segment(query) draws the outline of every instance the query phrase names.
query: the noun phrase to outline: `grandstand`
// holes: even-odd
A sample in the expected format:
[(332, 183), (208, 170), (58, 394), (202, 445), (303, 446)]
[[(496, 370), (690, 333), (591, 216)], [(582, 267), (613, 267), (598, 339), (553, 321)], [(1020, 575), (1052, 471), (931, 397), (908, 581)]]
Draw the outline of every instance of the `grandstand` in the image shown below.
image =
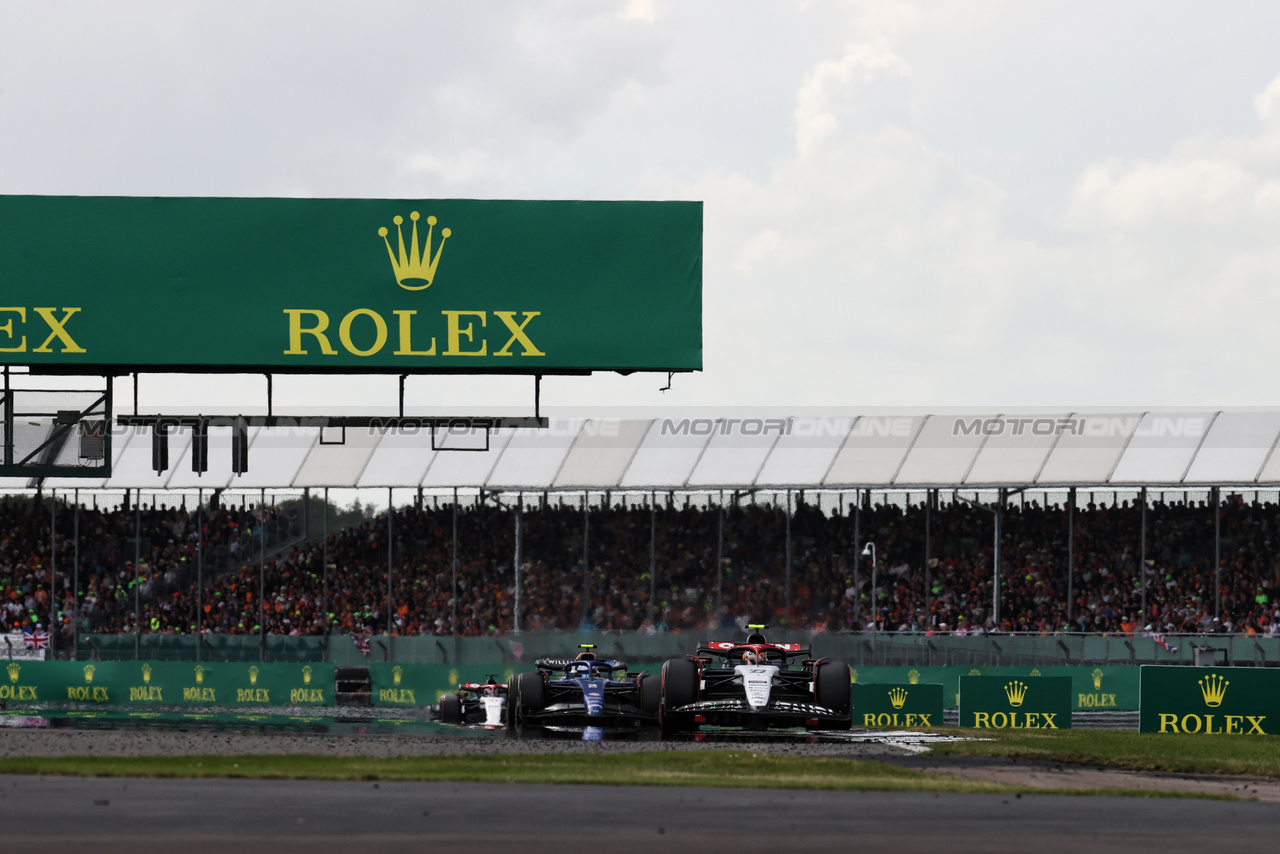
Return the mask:
[[(889, 643), (945, 637), (952, 648), (989, 635), (1141, 637), (1154, 660), (1153, 634), (1249, 638), (1249, 657), (1279, 662), (1275, 531), (1280, 521), (1280, 411), (1172, 412), (971, 415), (896, 413), (553, 418), (545, 429), (454, 430), (468, 450), (447, 450), (442, 431), (406, 424), (345, 431), (342, 443), (328, 443), (313, 426), (249, 426), (249, 471), (236, 475), (212, 427), (207, 472), (191, 472), (191, 431), (174, 430), (175, 464), (156, 472), (151, 430), (130, 426), (115, 438), (110, 478), (52, 478), (12, 485), (39, 489), (43, 504), (10, 501), (3, 509), (0, 566), (9, 628), (46, 624), (56, 606), (55, 649), (91, 654), (90, 640), (123, 633), (140, 650), (156, 636), (186, 635), (307, 638), (344, 633), (399, 638), (475, 637), (568, 630), (659, 636), (730, 629), (749, 620), (767, 620), (784, 629)], [(395, 510), (341, 523), (323, 495), (329, 488), (376, 490)], [(1134, 658), (1132, 643), (1114, 655)]]

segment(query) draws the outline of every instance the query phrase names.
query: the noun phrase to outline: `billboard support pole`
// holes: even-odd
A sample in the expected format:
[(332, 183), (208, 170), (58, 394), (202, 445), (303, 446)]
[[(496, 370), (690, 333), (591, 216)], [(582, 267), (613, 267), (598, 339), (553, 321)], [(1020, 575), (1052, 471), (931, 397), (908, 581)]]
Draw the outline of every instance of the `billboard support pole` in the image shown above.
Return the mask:
[(261, 543), (259, 554), (260, 581), (259, 594), (259, 626), (260, 660), (265, 661), (266, 657), (266, 633), (264, 599), (265, 589), (265, 487), (261, 491), (258, 518), (258, 533)]
[(203, 491), (201, 487), (198, 491), (197, 516), (197, 570), (195, 631), (196, 639), (196, 662), (200, 661), (202, 641), (203, 613), (202, 600), (203, 584)]
[(140, 599), (140, 563), (141, 509), (140, 490), (135, 490), (135, 555), (134, 568), (135, 572), (134, 583), (135, 615), (135, 661), (140, 657), (140, 642), (141, 622)]
[(718, 534), (716, 558), (716, 609), (718, 613), (723, 608), (723, 559), (724, 527), (725, 507), (723, 490), (721, 490), (718, 511)]
[(325, 629), (325, 651), (326, 661), (330, 658), (329, 641), (332, 629), (332, 623), (328, 610), (329, 605), (328, 598), (329, 570), (327, 532), (327, 523), (329, 507), (329, 487), (324, 487), (324, 502), (322, 510), (322, 617)]
[(1215, 570), (1214, 579), (1215, 583), (1214, 606), (1214, 618), (1219, 619), (1221, 615), (1221, 568), (1220, 545), (1220, 487), (1212, 487), (1212, 497), (1214, 513), (1214, 558)]
[(651, 492), (650, 498), (651, 522), (649, 557), (650, 587), (649, 610), (651, 624), (656, 627), (657, 623), (656, 616), (656, 572), (656, 492)]
[(393, 489), (388, 486), (387, 536), (388, 540), (387, 553), (387, 621), (388, 653), (388, 660), (391, 656), (393, 628), (393, 576), (394, 547), (393, 516), (394, 504)]
[(785, 547), (786, 566), (784, 578), (784, 611), (789, 629), (792, 621), (792, 565), (793, 561), (792, 534), (792, 494), (789, 487), (786, 491)]

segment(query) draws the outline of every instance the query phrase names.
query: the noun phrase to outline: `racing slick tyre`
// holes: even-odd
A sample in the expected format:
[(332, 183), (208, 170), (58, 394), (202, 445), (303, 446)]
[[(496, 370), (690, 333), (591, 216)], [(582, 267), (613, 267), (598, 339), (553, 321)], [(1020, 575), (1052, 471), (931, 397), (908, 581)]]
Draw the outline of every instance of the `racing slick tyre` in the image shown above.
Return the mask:
[(526, 672), (513, 675), (516, 690), (508, 693), (508, 709), (515, 709), (514, 715), (516, 724), (523, 724), (528, 713), (541, 711), (546, 705), (546, 698), (545, 682), (543, 676), (540, 672)]
[(507, 701), (505, 705), (505, 723), (508, 731), (513, 733), (516, 728), (518, 723), (517, 716), (517, 710), (519, 701), (518, 680), (518, 675), (514, 674), (509, 677), (507, 685)]
[(446, 724), (458, 725), (462, 723), (462, 706), (460, 696), (456, 693), (446, 693), (441, 696), (439, 705), (440, 707), (440, 722)]
[(817, 705), (830, 709), (840, 715), (849, 715), (848, 722), (830, 722), (823, 728), (834, 729), (849, 729), (852, 721), (851, 684), (851, 671), (847, 663), (838, 661), (826, 661), (817, 665), (815, 676), (815, 700)]
[(698, 668), (696, 663), (688, 658), (673, 658), (666, 661), (662, 668), (661, 698), (659, 706), (659, 720), (664, 732), (674, 732), (695, 729), (696, 725), (691, 714), (670, 711), (696, 702), (698, 694)]
[(661, 677), (648, 673), (641, 673), (637, 679), (640, 708), (648, 714), (658, 715), (661, 699)]

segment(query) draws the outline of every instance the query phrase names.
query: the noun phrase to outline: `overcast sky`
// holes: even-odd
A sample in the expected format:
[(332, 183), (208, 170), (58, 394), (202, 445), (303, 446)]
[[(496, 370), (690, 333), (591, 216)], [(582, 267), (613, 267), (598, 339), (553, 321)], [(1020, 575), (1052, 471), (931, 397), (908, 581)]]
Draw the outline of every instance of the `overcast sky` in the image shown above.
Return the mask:
[[(604, 0), (541, 2), (13, 2), (0, 0), (0, 193), (64, 194), (651, 199), (691, 199), (705, 202), (704, 373), (677, 377), (671, 392), (657, 376), (548, 379), (546, 404), (904, 406), (908, 407), (1279, 405), (1280, 321), (1280, 4), (1273, 2), (891, 2)], [(152, 382), (143, 385), (145, 405), (259, 402), (261, 379)], [(394, 379), (374, 382), (281, 381), (282, 403), (395, 403)], [(426, 378), (411, 383), (410, 404), (469, 400), (474, 384)], [(527, 404), (528, 380), (486, 383), (475, 400)]]

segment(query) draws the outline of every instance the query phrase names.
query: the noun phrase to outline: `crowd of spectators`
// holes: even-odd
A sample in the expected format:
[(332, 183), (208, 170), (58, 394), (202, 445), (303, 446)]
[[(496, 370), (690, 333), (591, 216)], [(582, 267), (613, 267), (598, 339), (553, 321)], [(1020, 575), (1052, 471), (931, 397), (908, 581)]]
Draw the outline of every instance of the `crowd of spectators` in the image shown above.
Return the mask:
[[(789, 518), (784, 507), (740, 501), (723, 508), (695, 505), (676, 495), (651, 507), (619, 502), (584, 509), (554, 497), (525, 505), (519, 514), (520, 573), (514, 572), (518, 514), (507, 500), (452, 506), (409, 506), (372, 516), (326, 537), (306, 539), (300, 502), (276, 507), (152, 507), (79, 509), (79, 571), (75, 572), (74, 508), (58, 505), (54, 554), (49, 500), (13, 499), (0, 503), (0, 632), (48, 625), (54, 595), (59, 632), (141, 632), (255, 634), (387, 633), (406, 635), (497, 635), (513, 631), (518, 601), (523, 629), (667, 632), (756, 621), (828, 631), (949, 632), (1214, 632), (1278, 634), (1280, 606), (1272, 601), (1280, 572), (1280, 506), (1228, 496), (1218, 511), (1220, 562), (1215, 567), (1215, 510), (1205, 502), (1155, 500), (1146, 507), (1145, 558), (1141, 508), (1128, 502), (1096, 503), (1083, 496), (1070, 521), (1063, 505), (1017, 500), (1002, 511), (1000, 620), (993, 615), (994, 513), (962, 502), (923, 504), (871, 503), (824, 510), (800, 499)], [(204, 586), (198, 591), (194, 569), (202, 542)], [(875, 544), (876, 565), (862, 553), (868, 542)], [(456, 518), (457, 589), (453, 593)], [(584, 532), (589, 546), (584, 575)]]

